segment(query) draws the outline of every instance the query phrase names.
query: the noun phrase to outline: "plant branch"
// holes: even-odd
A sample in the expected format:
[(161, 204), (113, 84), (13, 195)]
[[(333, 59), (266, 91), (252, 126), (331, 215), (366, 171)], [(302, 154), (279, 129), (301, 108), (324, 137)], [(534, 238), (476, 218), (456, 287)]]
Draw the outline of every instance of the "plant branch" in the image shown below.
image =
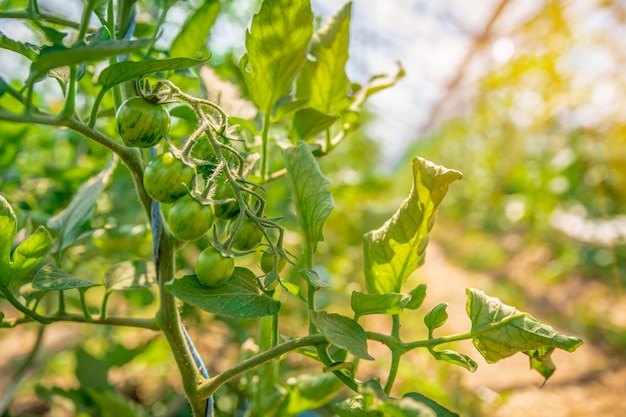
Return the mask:
[(317, 346), (324, 345), (328, 343), (325, 337), (319, 333), (315, 335), (310, 335), (288, 341), (278, 345), (273, 348), (241, 362), (225, 371), (209, 379), (199, 386), (197, 392), (201, 397), (206, 398), (214, 393), (221, 386), (230, 380), (250, 370), (290, 352), (308, 346)]
[(8, 11), (6, 12), (0, 12), (0, 19), (27, 19), (37, 21), (45, 21), (50, 23), (57, 24), (76, 29), (79, 29), (80, 24), (54, 15), (39, 12), (35, 13), (24, 11)]
[[(155, 331), (160, 329), (157, 321), (153, 318), (112, 317), (108, 317), (99, 319), (87, 320), (83, 315), (67, 313), (44, 316), (38, 316), (46, 321), (43, 323), (48, 324), (55, 322), (70, 322), (96, 324), (111, 326), (122, 326), (146, 329)], [(5, 320), (0, 324), (0, 328), (11, 328), (23, 324), (35, 322), (43, 322), (30, 316), (26, 316), (12, 320)]]
[(159, 291), (161, 299), (158, 320), (160, 326), (169, 344), (181, 375), (184, 392), (189, 400), (194, 416), (199, 417), (205, 415), (206, 402), (199, 399), (197, 393), (199, 381), (205, 381), (195, 364), (194, 359), (186, 340), (182, 327), (181, 319), (176, 304), (176, 299), (165, 288), (167, 282), (174, 278), (175, 266), (175, 240), (167, 233), (161, 233), (157, 243), (156, 254), (157, 279), (159, 283)]

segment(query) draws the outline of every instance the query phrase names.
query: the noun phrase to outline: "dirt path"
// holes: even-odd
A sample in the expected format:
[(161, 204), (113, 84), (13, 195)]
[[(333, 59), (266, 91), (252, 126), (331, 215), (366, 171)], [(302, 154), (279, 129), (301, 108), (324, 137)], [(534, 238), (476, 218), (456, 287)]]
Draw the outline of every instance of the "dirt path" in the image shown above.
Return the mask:
[[(589, 417), (593, 416), (614, 417), (626, 417), (626, 357), (615, 357), (604, 352), (601, 341), (589, 339), (573, 354), (557, 351), (552, 355), (558, 370), (542, 388), (543, 378), (529, 369), (527, 357), (520, 354), (489, 366), (476, 354), (470, 355), (480, 364), (476, 373), (465, 373), (464, 385), (485, 401), (486, 408), (492, 417)], [(442, 330), (444, 334), (462, 332), (469, 328), (470, 322), (465, 312), (466, 297), (464, 289), (470, 287), (481, 289), (493, 296), (501, 296), (490, 291), (493, 282), (489, 277), (466, 271), (450, 263), (440, 246), (430, 244), (428, 250), (426, 263), (419, 273), (419, 278), (428, 284), (428, 300), (434, 303), (449, 301), (448, 311), (450, 319)], [(568, 294), (573, 297), (585, 293), (585, 288), (571, 289), (572, 284), (564, 284), (565, 288), (551, 287), (550, 292), (540, 293), (543, 289), (533, 283), (528, 305), (518, 307), (531, 313), (541, 320), (543, 309), (532, 300), (557, 298), (566, 311), (573, 314), (585, 305), (579, 298), (564, 300), (563, 295)], [(518, 272), (511, 277), (523, 290), (525, 280), (529, 279), (524, 273)], [(625, 307), (623, 297), (619, 297), (622, 303), (607, 303), (620, 310)], [(557, 328), (562, 332), (572, 335), (572, 330)], [(471, 345), (467, 345), (467, 352), (475, 351)], [(513, 265), (516, 271), (520, 271), (519, 265)], [(553, 302), (548, 309), (554, 308)]]

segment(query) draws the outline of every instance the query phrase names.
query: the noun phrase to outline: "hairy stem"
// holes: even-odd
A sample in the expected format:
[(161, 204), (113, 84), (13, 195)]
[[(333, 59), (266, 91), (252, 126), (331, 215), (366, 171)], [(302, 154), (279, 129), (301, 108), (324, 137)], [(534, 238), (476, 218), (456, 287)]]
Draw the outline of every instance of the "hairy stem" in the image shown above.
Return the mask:
[(197, 393), (198, 385), (204, 379), (195, 364), (194, 359), (186, 340), (183, 329), (175, 298), (165, 289), (166, 283), (173, 279), (175, 270), (175, 242), (167, 233), (163, 233), (160, 237), (157, 248), (156, 259), (157, 278), (159, 285), (159, 290), (161, 301), (158, 316), (159, 324), (169, 344), (181, 375), (183, 388), (195, 416), (197, 417), (204, 416), (206, 411), (206, 401), (199, 399)]

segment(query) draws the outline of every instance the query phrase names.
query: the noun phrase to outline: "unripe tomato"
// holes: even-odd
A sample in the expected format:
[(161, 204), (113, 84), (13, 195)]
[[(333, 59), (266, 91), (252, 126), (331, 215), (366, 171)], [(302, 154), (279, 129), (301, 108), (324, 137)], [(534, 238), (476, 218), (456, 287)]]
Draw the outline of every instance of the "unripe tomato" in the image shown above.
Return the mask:
[(211, 165), (197, 165), (196, 170), (201, 174), (208, 178), (212, 175), (218, 163), (218, 159), (216, 155), (213, 151), (211, 144), (208, 138), (204, 136), (198, 138), (197, 142), (192, 149), (191, 156), (195, 158), (200, 159), (204, 161), (211, 162)]
[(226, 256), (221, 253), (212, 247), (209, 247), (202, 251), (196, 263), (195, 267), (196, 275), (200, 283), (208, 287), (218, 287), (227, 282), (234, 272), (235, 264), (234, 259), (230, 256)]
[(187, 194), (187, 189), (191, 184), (194, 174), (194, 170), (175, 157), (172, 153), (167, 152), (158, 156), (149, 162), (144, 172), (143, 183), (147, 193), (156, 201), (163, 203), (173, 203), (181, 197)]
[(168, 214), (168, 222), (171, 233), (178, 239), (184, 241), (189, 241), (198, 239), (207, 233), (210, 229), (213, 223), (213, 214), (210, 206), (205, 206), (190, 195), (186, 195), (175, 202), (172, 206)]
[[(244, 217), (233, 239), (233, 248), (240, 251), (245, 251), (254, 249), (261, 241), (263, 237), (263, 234), (254, 221), (247, 217)], [(238, 221), (232, 220), (229, 226), (229, 232), (232, 232)]]
[[(269, 251), (263, 251), (260, 260), (260, 266), (262, 271), (266, 274), (270, 272), (274, 269), (274, 258), (275, 256), (273, 252)], [(279, 256), (278, 261), (277, 268), (278, 268), (276, 272), (281, 272), (286, 265), (286, 260), (281, 256)]]
[(168, 133), (170, 126), (170, 116), (168, 111), (163, 105), (151, 103), (139, 96), (135, 96), (124, 101), (117, 111), (116, 116), (118, 131), (125, 145), (131, 147), (147, 148), (155, 145)]
[(213, 204), (213, 209), (215, 216), (220, 219), (230, 220), (236, 217), (240, 212), (240, 208), (238, 202), (234, 198), (234, 193), (229, 183), (220, 181), (217, 185), (213, 199), (216, 200), (223, 200), (231, 198), (233, 199), (232, 201), (223, 203)]

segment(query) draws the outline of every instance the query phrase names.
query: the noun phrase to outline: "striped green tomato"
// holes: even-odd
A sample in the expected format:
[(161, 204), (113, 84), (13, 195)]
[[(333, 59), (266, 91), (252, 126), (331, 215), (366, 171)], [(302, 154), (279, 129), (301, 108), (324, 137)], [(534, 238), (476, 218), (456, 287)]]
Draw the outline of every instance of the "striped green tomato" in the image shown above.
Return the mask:
[[(263, 234), (254, 221), (247, 217), (244, 217), (235, 233), (233, 241), (233, 248), (240, 251), (252, 250), (257, 247), (263, 238)], [(236, 226), (238, 220), (232, 220), (229, 226), (229, 232), (232, 232)]]
[(170, 124), (170, 116), (168, 111), (163, 105), (151, 103), (139, 96), (135, 96), (124, 101), (117, 111), (116, 116), (118, 131), (125, 145), (131, 147), (147, 148), (156, 145), (169, 132)]
[(206, 234), (210, 229), (213, 223), (213, 214), (210, 206), (204, 205), (195, 199), (190, 195), (186, 195), (175, 202), (172, 206), (168, 214), (168, 225), (173, 236), (182, 241), (190, 241), (198, 239)]
[(153, 200), (163, 203), (172, 203), (188, 193), (186, 188), (190, 186), (194, 176), (194, 170), (175, 157), (171, 152), (166, 152), (151, 160), (144, 171), (143, 183), (146, 191)]
[(222, 200), (233, 199), (230, 201), (221, 203), (213, 204), (213, 209), (215, 216), (220, 219), (229, 220), (235, 218), (240, 212), (240, 208), (238, 202), (234, 199), (235, 196), (231, 186), (225, 181), (220, 181), (216, 186), (215, 193), (213, 197), (214, 200)]

